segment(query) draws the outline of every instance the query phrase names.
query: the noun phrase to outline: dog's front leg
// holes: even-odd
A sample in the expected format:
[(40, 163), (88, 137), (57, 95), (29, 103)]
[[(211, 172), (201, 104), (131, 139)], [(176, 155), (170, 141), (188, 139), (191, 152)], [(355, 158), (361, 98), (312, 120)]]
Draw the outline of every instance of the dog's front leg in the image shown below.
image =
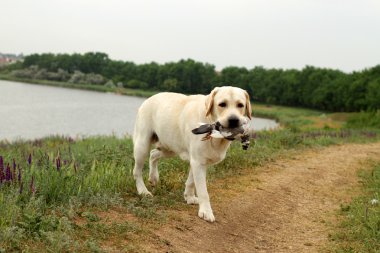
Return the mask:
[(199, 205), (199, 209), (198, 216), (203, 219), (210, 222), (214, 222), (215, 218), (212, 211), (209, 197), (207, 189), (206, 180), (206, 166), (199, 163), (199, 162), (192, 159), (190, 163), (192, 172), (193, 172), (193, 177), (198, 197)]

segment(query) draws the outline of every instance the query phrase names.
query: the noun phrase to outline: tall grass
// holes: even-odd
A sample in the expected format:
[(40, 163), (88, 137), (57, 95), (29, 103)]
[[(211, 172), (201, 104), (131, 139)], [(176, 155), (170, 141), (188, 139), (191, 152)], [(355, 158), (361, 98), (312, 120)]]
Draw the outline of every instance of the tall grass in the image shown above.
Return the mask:
[(380, 163), (374, 166), (373, 171), (362, 171), (361, 176), (364, 192), (362, 196), (356, 198), (348, 205), (342, 206), (341, 213), (343, 220), (339, 228), (338, 232), (332, 235), (331, 238), (336, 244), (336, 252), (379, 252), (380, 250), (380, 185)]
[[(12, 180), (2, 181), (0, 187), (0, 250), (15, 251), (45, 251), (49, 249), (52, 252), (88, 252), (98, 239), (93, 237), (100, 226), (96, 215), (91, 214), (91, 208), (104, 209), (116, 206), (120, 206), (140, 219), (162, 222), (166, 219), (165, 208), (176, 206), (176, 208), (185, 208), (183, 197), (184, 184), (188, 171), (188, 164), (177, 157), (160, 161), (160, 184), (152, 190), (154, 198), (140, 198), (136, 193), (132, 172), (133, 167), (132, 144), (131, 139), (118, 139), (114, 137), (97, 137), (80, 140), (58, 137), (51, 137), (42, 140), (10, 143), (0, 143), (0, 152), (6, 172), (7, 164), (11, 167)], [(357, 130), (296, 132), (298, 131), (285, 130), (262, 132), (258, 133), (254, 143), (248, 151), (243, 151), (240, 143), (233, 143), (225, 160), (209, 170), (209, 181), (234, 174), (240, 169), (251, 169), (272, 159), (290, 149), (297, 149), (310, 146), (318, 146), (351, 141), (371, 141), (379, 139), (378, 132)], [(82, 217), (98, 224), (90, 228), (91, 235), (84, 240), (80, 230), (74, 221)], [(144, 176), (147, 177), (148, 166), (146, 162)], [(17, 169), (13, 173), (13, 165)], [(18, 171), (21, 171), (19, 180)]]
[(347, 121), (347, 127), (350, 128), (375, 128), (380, 129), (380, 110), (376, 110), (378, 111), (356, 113), (350, 116)]

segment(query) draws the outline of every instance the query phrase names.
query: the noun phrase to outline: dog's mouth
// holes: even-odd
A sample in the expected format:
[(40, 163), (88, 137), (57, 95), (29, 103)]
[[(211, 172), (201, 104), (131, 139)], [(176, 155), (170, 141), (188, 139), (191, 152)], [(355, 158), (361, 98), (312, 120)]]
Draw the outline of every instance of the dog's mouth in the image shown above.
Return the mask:
[(233, 130), (241, 128), (241, 125), (240, 124), (236, 126), (233, 127), (227, 126), (222, 125), (218, 120), (215, 125), (215, 129), (218, 131), (224, 131)]

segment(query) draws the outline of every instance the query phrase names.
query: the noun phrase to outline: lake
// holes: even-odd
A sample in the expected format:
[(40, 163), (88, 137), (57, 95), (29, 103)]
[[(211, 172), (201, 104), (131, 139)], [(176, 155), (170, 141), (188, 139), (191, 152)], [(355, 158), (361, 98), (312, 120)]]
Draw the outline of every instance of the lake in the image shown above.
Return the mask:
[[(83, 137), (97, 135), (113, 135), (120, 136), (131, 135), (133, 131), (135, 118), (138, 107), (141, 105), (145, 98), (118, 95), (113, 93), (105, 93), (81, 90), (27, 84), (0, 80), (0, 140), (34, 139), (52, 135), (62, 135), (74, 137)], [(277, 127), (277, 123), (273, 120), (254, 118), (253, 120), (254, 130), (258, 130), (269, 129)]]

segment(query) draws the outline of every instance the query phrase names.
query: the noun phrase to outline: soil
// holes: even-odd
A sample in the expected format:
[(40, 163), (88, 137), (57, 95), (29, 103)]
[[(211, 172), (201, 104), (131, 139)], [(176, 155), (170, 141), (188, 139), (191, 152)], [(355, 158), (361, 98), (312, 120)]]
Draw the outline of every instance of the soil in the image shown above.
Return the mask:
[[(337, 222), (337, 214), (342, 204), (350, 202), (351, 198), (360, 193), (358, 170), (368, 168), (369, 160), (380, 160), (380, 143), (372, 144), (352, 144), (338, 145), (316, 149), (309, 149), (269, 163), (262, 167), (255, 169), (256, 173), (246, 170), (238, 176), (209, 183), (209, 192), (214, 213), (217, 219), (215, 223), (208, 223), (197, 217), (197, 206), (190, 206), (184, 211), (171, 211), (175, 216), (158, 229), (152, 231), (152, 236), (157, 239), (151, 241), (147, 240), (142, 246), (147, 252), (325, 252), (329, 250), (325, 246), (329, 244), (328, 235), (333, 232)], [(157, 245), (157, 241), (164, 242)]]

